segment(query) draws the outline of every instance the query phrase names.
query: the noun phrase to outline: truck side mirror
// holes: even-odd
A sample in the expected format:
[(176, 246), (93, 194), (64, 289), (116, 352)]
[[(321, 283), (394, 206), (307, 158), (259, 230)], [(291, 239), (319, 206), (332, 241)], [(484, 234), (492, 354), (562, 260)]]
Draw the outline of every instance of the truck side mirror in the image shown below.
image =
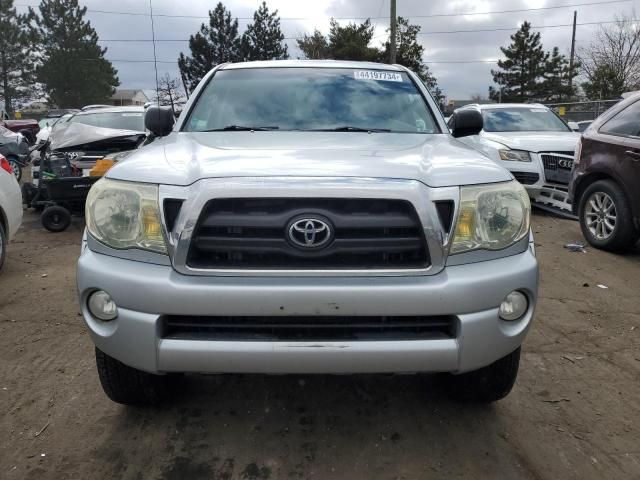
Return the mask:
[(452, 116), (449, 122), (449, 124), (452, 136), (456, 138), (480, 134), (483, 128), (483, 119), (481, 113), (474, 109), (465, 109), (455, 112)]
[(145, 128), (151, 132), (155, 137), (162, 137), (167, 135), (172, 131), (175, 121), (175, 117), (170, 107), (151, 106), (145, 111)]

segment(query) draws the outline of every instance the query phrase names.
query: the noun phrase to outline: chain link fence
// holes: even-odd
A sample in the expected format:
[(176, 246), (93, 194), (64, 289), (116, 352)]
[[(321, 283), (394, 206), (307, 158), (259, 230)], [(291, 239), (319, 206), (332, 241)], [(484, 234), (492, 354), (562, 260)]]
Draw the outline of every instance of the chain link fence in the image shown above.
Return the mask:
[(606, 100), (586, 101), (576, 102), (554, 103), (544, 104), (552, 109), (566, 121), (572, 121), (576, 122), (593, 120), (620, 101), (622, 99), (614, 99), (612, 100)]

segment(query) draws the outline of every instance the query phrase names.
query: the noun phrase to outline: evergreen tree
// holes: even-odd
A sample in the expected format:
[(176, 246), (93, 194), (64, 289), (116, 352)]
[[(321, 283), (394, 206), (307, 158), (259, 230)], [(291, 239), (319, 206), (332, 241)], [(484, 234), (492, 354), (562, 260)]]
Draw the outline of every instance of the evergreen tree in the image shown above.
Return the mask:
[(38, 78), (43, 84), (51, 102), (60, 107), (75, 108), (90, 104), (107, 102), (119, 84), (116, 71), (111, 63), (103, 57), (107, 50), (98, 46), (98, 35), (90, 23), (84, 19), (87, 7), (79, 7), (78, 0), (42, 0), (39, 9), (39, 16), (35, 17), (37, 35), (41, 50), (42, 62), (37, 71)]
[[(417, 40), (417, 36), (421, 28), (419, 25), (410, 25), (408, 19), (399, 16), (397, 20), (396, 41), (396, 62), (414, 71), (423, 81), (436, 101), (439, 105), (444, 99), (444, 95), (438, 86), (436, 78), (432, 75), (428, 67), (423, 61), (424, 47)], [(390, 57), (390, 43), (388, 40), (382, 53), (382, 61), (389, 61)]]
[(326, 37), (321, 32), (316, 29), (312, 35), (305, 34), (303, 37), (296, 40), (298, 47), (303, 53), (306, 59), (324, 59), (331, 58), (329, 50), (329, 46)]
[(29, 33), (29, 15), (18, 15), (13, 5), (13, 0), (0, 0), (0, 96), (2, 100), (2, 108), (9, 114), (13, 114), (19, 102), (32, 98), (33, 90), (33, 85), (35, 81), (35, 68), (33, 60), (29, 58), (31, 37)]
[(350, 23), (343, 28), (335, 19), (331, 19), (328, 40), (328, 47), (330, 58), (341, 60), (374, 61), (379, 59), (380, 53), (378, 49), (368, 46), (373, 37), (374, 29), (369, 19), (359, 25), (355, 23)]
[(202, 24), (199, 32), (189, 38), (189, 46), (191, 53), (190, 58), (181, 52), (178, 62), (181, 73), (185, 79), (188, 88), (191, 92), (206, 74), (213, 68), (219, 64), (227, 62), (236, 62), (242, 60), (241, 49), (241, 42), (238, 32), (238, 19), (231, 19), (231, 13), (227, 11), (223, 4), (219, 2), (213, 11), (209, 11), (209, 25)]
[(501, 102), (525, 102), (537, 99), (540, 93), (542, 80), (548, 59), (548, 53), (544, 52), (540, 39), (540, 33), (531, 33), (531, 26), (530, 22), (524, 22), (520, 29), (510, 37), (512, 42), (509, 46), (500, 48), (506, 59), (498, 62), (499, 70), (492, 70), (493, 80), (500, 86), (496, 89), (490, 87), (490, 98), (497, 100), (500, 96), (498, 89), (502, 88)]
[(287, 45), (283, 43), (284, 37), (280, 27), (280, 21), (277, 10), (270, 14), (269, 11), (265, 1), (253, 15), (253, 23), (248, 25), (246, 31), (242, 37), (242, 49), (244, 60), (264, 60), (285, 59), (289, 58)]
[(574, 66), (573, 72), (569, 72), (569, 62), (567, 58), (559, 53), (558, 47), (554, 47), (552, 51), (548, 56), (548, 60), (545, 66), (545, 71), (543, 75), (543, 81), (541, 85), (539, 99), (543, 101), (559, 101), (564, 99), (571, 98), (574, 94), (573, 88), (569, 86), (569, 75), (571, 74), (572, 80), (577, 74), (577, 68)]

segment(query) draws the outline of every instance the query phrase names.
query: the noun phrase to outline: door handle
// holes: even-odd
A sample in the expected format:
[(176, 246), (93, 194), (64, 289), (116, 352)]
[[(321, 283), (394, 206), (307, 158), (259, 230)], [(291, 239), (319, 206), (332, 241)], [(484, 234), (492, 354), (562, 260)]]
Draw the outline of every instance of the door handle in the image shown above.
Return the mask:
[(640, 151), (628, 150), (624, 152), (627, 155), (635, 162), (640, 161)]

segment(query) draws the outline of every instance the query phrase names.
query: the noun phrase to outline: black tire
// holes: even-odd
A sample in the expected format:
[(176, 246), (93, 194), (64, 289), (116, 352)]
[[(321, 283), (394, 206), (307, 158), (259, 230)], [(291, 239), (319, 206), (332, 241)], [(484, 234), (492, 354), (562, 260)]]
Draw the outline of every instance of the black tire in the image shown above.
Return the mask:
[(18, 182), (20, 182), (22, 178), (22, 168), (19, 163), (17, 159), (13, 157), (8, 157), (7, 160), (11, 167), (16, 178)]
[(7, 242), (7, 238), (2, 224), (0, 221), (0, 270), (1, 270), (6, 256)]
[[(589, 244), (596, 248), (611, 251), (622, 251), (634, 245), (638, 240), (640, 232), (635, 229), (630, 205), (622, 189), (612, 180), (599, 180), (588, 186), (580, 197), (579, 208), (579, 222), (583, 235)], [(616, 218), (612, 232), (605, 238), (598, 238), (590, 228), (588, 221), (594, 218), (594, 210), (589, 202), (598, 196), (605, 195), (612, 199)]]
[(66, 208), (59, 206), (50, 206), (44, 210), (41, 216), (41, 221), (44, 228), (55, 233), (61, 232), (67, 229), (71, 222), (71, 213)]
[(515, 383), (518, 371), (521, 348), (518, 349), (493, 363), (481, 369), (457, 375), (450, 375), (447, 379), (447, 385), (449, 393), (454, 399), (462, 401), (482, 403), (494, 402), (507, 396)]
[(152, 374), (138, 370), (128, 366), (113, 358), (96, 348), (95, 350), (97, 370), (102, 387), (108, 398), (117, 403), (127, 405), (138, 406), (157, 405), (167, 398), (169, 393), (168, 380), (166, 376)]

